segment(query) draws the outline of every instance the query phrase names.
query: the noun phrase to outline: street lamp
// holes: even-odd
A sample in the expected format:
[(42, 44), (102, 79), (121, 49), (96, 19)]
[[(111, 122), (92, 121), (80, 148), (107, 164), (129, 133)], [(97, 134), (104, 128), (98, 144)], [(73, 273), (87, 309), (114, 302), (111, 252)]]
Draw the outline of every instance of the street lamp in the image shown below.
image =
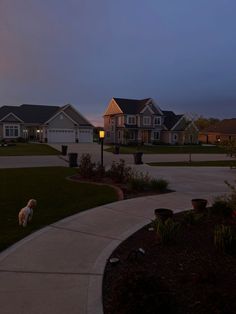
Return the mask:
[(99, 138), (101, 142), (101, 165), (103, 168), (103, 142), (105, 135), (105, 131), (101, 130), (99, 132)]

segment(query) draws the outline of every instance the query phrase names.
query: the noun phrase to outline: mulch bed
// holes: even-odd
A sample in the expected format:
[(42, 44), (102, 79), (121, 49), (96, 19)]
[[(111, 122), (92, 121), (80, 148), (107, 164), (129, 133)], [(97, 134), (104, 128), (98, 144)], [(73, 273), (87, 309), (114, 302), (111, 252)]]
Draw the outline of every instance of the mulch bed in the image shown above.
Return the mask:
[[(220, 224), (223, 220), (215, 216), (204, 215), (203, 219), (192, 225), (186, 224), (181, 224), (181, 229), (174, 243), (167, 245), (161, 245), (155, 231), (149, 231), (150, 224), (141, 229), (125, 241), (112, 253), (111, 257), (117, 257), (121, 260), (116, 264), (107, 263), (104, 274), (103, 287), (104, 314), (152, 314), (161, 313), (222, 314), (231, 314), (236, 313), (236, 256), (223, 253), (216, 250), (213, 241), (213, 232), (215, 224)], [(184, 213), (180, 213), (173, 216), (176, 221), (183, 221)], [(139, 248), (145, 249), (145, 254), (140, 253)], [(236, 225), (232, 224), (234, 231), (236, 231)]]
[(121, 183), (115, 182), (111, 178), (107, 177), (105, 177), (98, 179), (92, 177), (91, 179), (86, 179), (81, 177), (80, 175), (76, 174), (77, 175), (70, 176), (69, 179), (81, 182), (85, 182), (97, 184), (102, 184), (108, 185), (114, 188), (117, 192), (119, 200), (127, 199), (145, 196), (155, 195), (173, 192), (172, 190), (168, 189), (167, 190), (158, 192), (159, 191), (152, 192), (154, 191), (140, 191), (130, 190), (128, 189), (126, 184), (125, 183)]

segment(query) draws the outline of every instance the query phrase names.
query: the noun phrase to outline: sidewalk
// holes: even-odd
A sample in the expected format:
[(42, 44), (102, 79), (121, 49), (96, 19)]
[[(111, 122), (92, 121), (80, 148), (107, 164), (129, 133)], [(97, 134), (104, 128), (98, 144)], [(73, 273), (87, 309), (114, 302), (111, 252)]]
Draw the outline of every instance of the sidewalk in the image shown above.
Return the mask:
[(0, 294), (1, 314), (21, 313), (26, 314), (68, 314), (102, 314), (102, 281), (103, 271), (107, 260), (114, 249), (131, 234), (149, 222), (154, 216), (154, 209), (158, 207), (166, 207), (177, 211), (190, 208), (191, 195), (187, 194), (171, 193), (166, 194), (122, 201), (113, 203), (86, 211), (63, 220), (37, 232), (21, 241), (14, 246), (0, 254)]

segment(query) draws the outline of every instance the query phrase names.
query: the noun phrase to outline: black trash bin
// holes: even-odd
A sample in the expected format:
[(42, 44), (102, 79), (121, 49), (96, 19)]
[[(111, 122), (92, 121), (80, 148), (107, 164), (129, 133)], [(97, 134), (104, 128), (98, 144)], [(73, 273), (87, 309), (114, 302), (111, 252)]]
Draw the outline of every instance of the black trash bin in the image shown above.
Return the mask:
[(137, 164), (143, 164), (142, 159), (142, 157), (143, 153), (141, 152), (137, 152), (133, 154), (134, 158), (134, 163)]
[(69, 158), (69, 167), (78, 167), (77, 160), (78, 154), (76, 153), (70, 153), (68, 154)]
[(68, 146), (64, 145), (62, 145), (61, 148), (61, 152), (63, 156), (67, 155), (67, 150)]
[(114, 154), (119, 154), (120, 150), (120, 146), (116, 144), (114, 147)]

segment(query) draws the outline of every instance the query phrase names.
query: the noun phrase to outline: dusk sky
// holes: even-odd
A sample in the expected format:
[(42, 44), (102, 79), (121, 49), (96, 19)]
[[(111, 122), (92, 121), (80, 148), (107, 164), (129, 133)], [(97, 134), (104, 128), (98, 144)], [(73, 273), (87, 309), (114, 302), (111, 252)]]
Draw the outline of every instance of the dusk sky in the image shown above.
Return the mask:
[(94, 123), (104, 112), (109, 101), (113, 97), (142, 99), (152, 97), (163, 110), (172, 110), (178, 113), (190, 112), (209, 117), (236, 117), (236, 0), (80, 0), (0, 0), (0, 105), (15, 105), (23, 103), (60, 105), (71, 103)]

